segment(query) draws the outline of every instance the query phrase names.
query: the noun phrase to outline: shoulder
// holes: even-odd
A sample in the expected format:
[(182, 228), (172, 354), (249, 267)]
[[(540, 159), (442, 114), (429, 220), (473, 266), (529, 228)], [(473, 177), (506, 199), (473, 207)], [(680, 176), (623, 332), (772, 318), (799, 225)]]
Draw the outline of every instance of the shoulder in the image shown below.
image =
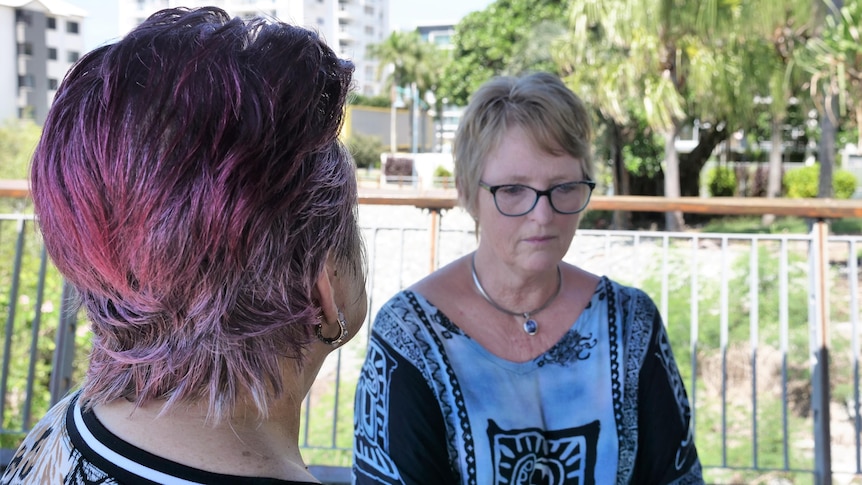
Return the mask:
[(408, 290), (421, 294), (429, 301), (439, 305), (454, 298), (458, 298), (465, 294), (465, 290), (472, 288), (472, 279), (469, 262), (471, 255), (467, 254), (436, 270), (409, 287)]
[(72, 447), (66, 426), (66, 418), (69, 407), (75, 405), (79, 394), (75, 393), (68, 396), (53, 406), (39, 422), (33, 427), (15, 453), (10, 462), (0, 482), (4, 484), (23, 483), (62, 483), (70, 466), (69, 459)]
[(598, 285), (598, 290), (606, 295), (614, 298), (623, 306), (641, 307), (648, 310), (657, 308), (651, 296), (641, 289), (637, 287), (622, 284), (603, 275)]

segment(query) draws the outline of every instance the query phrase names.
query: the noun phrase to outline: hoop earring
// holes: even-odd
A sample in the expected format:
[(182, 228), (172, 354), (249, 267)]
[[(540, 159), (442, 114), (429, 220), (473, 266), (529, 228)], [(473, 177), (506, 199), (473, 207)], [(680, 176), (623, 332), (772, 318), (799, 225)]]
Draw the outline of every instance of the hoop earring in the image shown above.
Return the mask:
[(338, 336), (334, 338), (328, 338), (323, 336), (322, 332), (323, 324), (319, 323), (316, 325), (315, 330), (316, 337), (322, 342), (331, 346), (336, 347), (343, 343), (348, 334), (346, 321), (342, 311), (338, 309), (337, 314), (337, 321), (340, 328), (340, 332)]

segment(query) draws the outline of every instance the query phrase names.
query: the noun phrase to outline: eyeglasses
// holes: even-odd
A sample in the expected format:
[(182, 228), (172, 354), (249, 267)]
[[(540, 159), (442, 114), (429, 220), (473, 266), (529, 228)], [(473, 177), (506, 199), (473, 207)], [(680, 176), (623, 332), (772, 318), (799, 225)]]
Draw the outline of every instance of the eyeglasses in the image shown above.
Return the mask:
[(480, 180), (479, 186), (487, 190), (492, 194), (498, 211), (505, 216), (515, 217), (524, 215), (533, 210), (541, 196), (547, 196), (552, 209), (556, 212), (562, 214), (574, 214), (583, 211), (588, 204), (591, 194), (595, 187), (595, 182), (589, 181), (576, 181), (555, 185), (546, 190), (539, 190), (529, 186), (520, 184), (511, 184), (490, 186)]

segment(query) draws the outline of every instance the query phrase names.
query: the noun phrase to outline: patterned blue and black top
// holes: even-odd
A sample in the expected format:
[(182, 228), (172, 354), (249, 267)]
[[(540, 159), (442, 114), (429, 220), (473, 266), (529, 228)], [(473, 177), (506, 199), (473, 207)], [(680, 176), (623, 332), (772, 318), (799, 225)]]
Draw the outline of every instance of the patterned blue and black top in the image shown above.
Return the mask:
[(354, 483), (419, 484), (697, 484), (704, 483), (690, 423), (691, 408), (660, 315), (653, 301), (641, 290), (623, 286), (603, 277), (585, 310), (556, 345), (532, 361), (516, 363), (495, 356), (480, 346), (420, 294), (403, 290), (383, 306), (373, 324), (370, 343), (357, 388), (355, 407)]

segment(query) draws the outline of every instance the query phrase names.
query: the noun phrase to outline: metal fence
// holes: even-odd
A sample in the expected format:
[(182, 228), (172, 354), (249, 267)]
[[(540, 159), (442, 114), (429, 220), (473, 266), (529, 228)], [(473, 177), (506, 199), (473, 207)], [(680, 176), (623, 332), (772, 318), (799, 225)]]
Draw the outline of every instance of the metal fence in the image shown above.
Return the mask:
[[(827, 236), (817, 224), (809, 234), (711, 234), (687, 232), (580, 230), (565, 261), (644, 289), (653, 297), (662, 313), (692, 402), (697, 446), (709, 483), (861, 483), (859, 367), (859, 260), (862, 236)], [(325, 482), (340, 482), (350, 473), (353, 420), (353, 391), (365, 350), (371, 318), (390, 296), (437, 268), (472, 250), (476, 244), (475, 223), (459, 209), (427, 211), (407, 206), (362, 206), (359, 213), (367, 248), (369, 313), (367, 323), (354, 339), (329, 357), (306, 400), (301, 435), (303, 454)], [(87, 330), (70, 315), (64, 316), (63, 282), (47, 260), (30, 216), (0, 216), (0, 315), (5, 315), (0, 381), (1, 465), (7, 462), (16, 442), (41, 414), (80, 377), (86, 360)]]

